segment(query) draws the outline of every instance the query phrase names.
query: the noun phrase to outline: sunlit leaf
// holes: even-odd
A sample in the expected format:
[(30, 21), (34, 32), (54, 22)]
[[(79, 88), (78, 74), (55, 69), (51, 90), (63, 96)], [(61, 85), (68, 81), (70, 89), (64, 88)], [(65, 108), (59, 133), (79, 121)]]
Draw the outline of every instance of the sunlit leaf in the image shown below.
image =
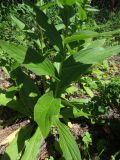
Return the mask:
[(85, 11), (82, 7), (79, 7), (78, 12), (80, 20), (83, 21), (87, 19), (87, 15)]
[(70, 43), (76, 41), (88, 39), (89, 38), (100, 37), (104, 36), (102, 37), (107, 36), (112, 36), (112, 35), (120, 33), (120, 32), (119, 28), (118, 30), (106, 32), (100, 33), (93, 31), (84, 30), (77, 32), (70, 36), (65, 38), (65, 43)]
[(63, 5), (67, 5), (70, 6), (74, 4), (77, 0), (59, 0), (57, 1)]
[(15, 138), (10, 144), (7, 148), (5, 152), (1, 158), (1, 160), (15, 160), (19, 158), (20, 158), (22, 152), (25, 147), (25, 141), (30, 138), (32, 131), (33, 127), (29, 125), (29, 126), (22, 128), (17, 134)]
[(33, 160), (37, 160), (37, 156), (39, 152), (40, 146), (41, 142), (42, 144), (43, 138), (39, 128), (37, 128), (37, 129), (32, 137), (27, 141), (24, 153), (21, 159), (22, 160), (31, 160), (29, 159)]
[(64, 90), (71, 82), (75, 80), (87, 71), (91, 65), (95, 64), (100, 63), (107, 58), (117, 54), (120, 52), (120, 46), (113, 46), (115, 47), (105, 48), (99, 47), (84, 49), (86, 50), (81, 50), (80, 52), (76, 53), (68, 58), (62, 65), (60, 73), (60, 80), (61, 80), (58, 85), (59, 86), (57, 91), (59, 95), (62, 90)]
[(37, 75), (49, 75), (55, 77), (55, 69), (53, 65), (48, 59), (43, 57), (33, 49), (20, 45), (15, 45), (17, 44), (10, 43), (6, 41), (0, 40), (0, 47), (6, 52), (14, 59), (20, 64), (22, 65), (33, 72)]
[(25, 28), (25, 24), (13, 15), (11, 15), (12, 20), (21, 30)]
[(79, 149), (76, 142), (75, 142), (74, 138), (67, 127), (68, 126), (66, 126), (58, 120), (56, 120), (56, 124), (58, 128), (59, 136), (59, 142), (61, 149), (63, 153), (64, 158), (67, 160), (81, 160), (80, 150)]
[(44, 138), (45, 137), (48, 135), (50, 128), (50, 127), (52, 123), (52, 119), (57, 115), (59, 115), (60, 109), (60, 103), (61, 103), (60, 99), (54, 98), (53, 94), (54, 93), (50, 92), (45, 94), (41, 97), (40, 97), (35, 107), (34, 112), (34, 118), (37, 123), (38, 124), (42, 134), (43, 134)]

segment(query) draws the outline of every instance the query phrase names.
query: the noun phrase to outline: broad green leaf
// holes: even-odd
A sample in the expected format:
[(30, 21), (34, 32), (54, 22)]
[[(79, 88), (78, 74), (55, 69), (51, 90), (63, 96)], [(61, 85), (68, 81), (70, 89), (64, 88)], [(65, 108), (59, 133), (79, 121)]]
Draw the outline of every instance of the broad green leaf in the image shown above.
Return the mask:
[(61, 24), (56, 25), (56, 29), (59, 31), (60, 30), (65, 29), (65, 25), (63, 23)]
[(48, 9), (48, 8), (56, 5), (56, 2), (48, 2), (43, 5), (39, 7), (41, 8), (39, 9), (43, 10)]
[(64, 8), (60, 9), (60, 16), (62, 19), (64, 24), (67, 26), (70, 24), (70, 18), (74, 16), (75, 12), (73, 7), (69, 6), (64, 6)]
[(16, 96), (12, 96), (11, 98), (11, 96), (9, 97), (10, 92), (5, 93), (7, 94), (1, 93), (0, 94), (0, 106), (4, 106), (12, 109), (13, 110), (17, 111), (27, 116), (31, 116), (31, 111), (30, 113), (28, 109), (30, 108), (25, 109), (27, 108), (26, 107), (21, 100), (16, 98)]
[(94, 94), (90, 88), (85, 86), (84, 84), (83, 87), (84, 89), (91, 98), (94, 97)]
[(76, 53), (65, 60), (61, 68), (60, 75), (60, 80), (61, 80), (58, 85), (57, 95), (60, 95), (60, 91), (61, 93), (71, 82), (75, 80), (87, 71), (91, 65), (95, 64), (100, 63), (107, 58), (117, 54), (120, 53), (120, 46), (115, 46), (113, 47), (107, 48), (105, 49), (101, 47), (91, 48), (84, 50), (79, 51), (81, 52)]
[(63, 5), (67, 5), (70, 6), (74, 4), (77, 0), (59, 0), (57, 1)]
[[(62, 112), (61, 112), (64, 117), (71, 118), (75, 118), (82, 117), (89, 118), (89, 114), (84, 111), (80, 108), (75, 105), (74, 106), (75, 102), (71, 102), (66, 100), (62, 100), (63, 107), (64, 106), (66, 107), (64, 108), (63, 108)], [(79, 104), (80, 106), (80, 103)], [(85, 103), (84, 104), (85, 106)]]
[(25, 24), (13, 15), (11, 15), (12, 21), (22, 30), (25, 28)]
[(87, 19), (87, 15), (85, 11), (82, 7), (79, 7), (78, 12), (80, 20), (83, 21)]
[(74, 106), (73, 111), (74, 118), (84, 117), (88, 119), (89, 119), (90, 114), (89, 114), (82, 110), (75, 107)]
[(80, 150), (79, 149), (76, 142), (75, 142), (74, 138), (67, 127), (68, 126), (66, 126), (58, 120), (56, 120), (56, 124), (58, 128), (59, 136), (59, 142), (61, 149), (63, 153), (63, 155), (65, 159), (66, 160), (81, 160)]
[(33, 126), (29, 125), (28, 126), (21, 129), (17, 134), (15, 138), (9, 145), (6, 150), (4, 154), (1, 158), (1, 160), (18, 160), (16, 159), (20, 158), (21, 152), (24, 150), (25, 146), (25, 141), (30, 138), (31, 134), (32, 134)]
[(91, 142), (92, 144), (92, 139), (90, 133), (88, 132), (86, 132), (83, 137), (82, 140), (88, 149), (88, 146)]
[(8, 97), (8, 99), (5, 94), (1, 93), (0, 94), (0, 106), (6, 106), (8, 102), (9, 103), (11, 100), (12, 99)]
[(52, 119), (57, 115), (59, 114), (60, 110), (60, 106), (61, 102), (60, 99), (54, 98), (53, 94), (54, 93), (50, 92), (45, 94), (41, 97), (40, 97), (36, 105), (35, 104), (34, 114), (34, 118), (38, 125), (40, 129), (43, 136), (46, 137), (48, 135), (50, 127), (52, 123)]
[(85, 48), (89, 49), (90, 48), (103, 47), (105, 43), (106, 40), (104, 39), (99, 39), (101, 40), (96, 40), (88, 42), (86, 46), (85, 44)]
[(85, 31), (81, 31), (76, 33), (69, 37), (66, 37), (65, 39), (65, 43), (70, 43), (75, 41), (84, 40), (90, 38), (97, 37), (98, 35), (98, 33), (97, 32), (84, 30)]
[(84, 30), (80, 31), (72, 35), (73, 36), (66, 37), (64, 41), (66, 42), (64, 43), (70, 43), (75, 41), (84, 40), (90, 38), (98, 37), (107, 36), (113, 36), (111, 35), (120, 33), (120, 30), (113, 31), (100, 33), (93, 31)]
[(34, 16), (34, 17), (36, 21), (39, 25), (45, 32), (46, 35), (49, 39), (51, 43), (51, 44), (55, 45), (61, 50), (63, 50), (62, 39), (59, 33), (55, 27), (54, 24), (48, 22), (48, 18), (45, 13), (41, 10), (40, 11), (39, 7), (35, 6), (32, 4), (25, 2), (26, 3), (31, 7), (33, 11), (30, 13), (33, 13), (34, 12), (36, 16)]
[(52, 63), (47, 59), (46, 59), (43, 57), (38, 53), (34, 50), (30, 48), (28, 48), (24, 46), (18, 45), (11, 43), (1, 40), (0, 41), (0, 47), (6, 52), (14, 59), (20, 64), (21, 64), (25, 67), (33, 72), (37, 75), (49, 75), (55, 77), (55, 69)]
[(39, 128), (37, 128), (36, 132), (34, 134), (28, 141), (26, 144), (25, 150), (23, 155), (21, 159), (22, 160), (37, 160), (37, 156), (39, 152), (40, 148), (40, 144), (42, 143), (43, 139), (42, 135)]
[(63, 64), (61, 68), (60, 75), (60, 82), (58, 84), (56, 92), (58, 92), (55, 94), (59, 96), (63, 91), (64, 93), (64, 91), (72, 81), (77, 80), (77, 78), (81, 76), (81, 75), (86, 73), (86, 72), (90, 67), (92, 65), (80, 63), (79, 62), (75, 62), (74, 58), (72, 57), (74, 56), (70, 56)]
[[(34, 106), (36, 103), (38, 99), (38, 98), (40, 95), (39, 91), (33, 80), (28, 76), (30, 75), (25, 74), (20, 67), (18, 68), (12, 72), (12, 74), (11, 78), (14, 78), (16, 82), (16, 84), (19, 89), (19, 97), (24, 105), (27, 113), (29, 113), (33, 118), (33, 114)], [(29, 86), (31, 87), (28, 87)]]
[(20, 45), (18, 45), (8, 42), (9, 41), (0, 40), (0, 46), (4, 52), (8, 53), (8, 54), (20, 64), (22, 64), (24, 61), (28, 48), (24, 46)]
[(59, 33), (53, 24), (49, 24), (48, 21), (48, 17), (43, 13), (45, 12), (42, 12), (39, 8), (35, 7), (34, 10), (36, 14), (36, 20), (40, 26), (44, 29), (46, 34), (50, 40), (52, 44), (58, 46), (59, 49), (62, 50), (63, 50), (62, 41), (62, 39)]
[(68, 94), (73, 94), (78, 91), (78, 88), (74, 86), (71, 86), (67, 88), (66, 91)]
[(100, 36), (111, 36), (115, 34), (120, 34), (120, 29), (115, 29), (117, 30), (106, 32), (104, 32), (100, 33)]
[(81, 50), (81, 51), (73, 55), (73, 59), (77, 62), (79, 62), (85, 64), (95, 64), (100, 63), (107, 58), (108, 58), (119, 53), (120, 53), (120, 45), (116, 46), (115, 46), (107, 48), (98, 47), (94, 48), (90, 48), (85, 50)]
[(88, 103), (91, 99), (89, 98), (79, 98), (81, 99), (78, 98), (74, 100), (71, 102), (75, 103), (73, 102), (78, 103), (82, 105), (83, 103), (84, 105)]
[[(33, 117), (33, 110), (32, 113), (28, 105), (25, 104), (27, 103), (23, 101), (24, 98), (19, 95), (20, 96), (16, 96), (16, 93), (18, 93), (19, 89), (18, 87), (13, 87), (15, 86), (11, 87), (5, 91), (3, 93), (1, 90), (0, 95), (0, 106), (8, 107), (9, 108), (16, 111), (21, 113), (25, 115), (26, 116)], [(24, 92), (27, 93), (27, 92), (28, 91)]]
[(91, 7), (87, 8), (89, 7), (85, 8), (87, 11), (94, 12), (98, 12), (101, 11), (95, 8), (89, 8)]
[(72, 105), (75, 106), (76, 111), (75, 109), (74, 111), (74, 114), (76, 118), (79, 117), (84, 116), (85, 118), (89, 118), (90, 119), (92, 112), (93, 108), (91, 106), (90, 108), (90, 103), (89, 103), (91, 99), (76, 99), (72, 101), (71, 102)]

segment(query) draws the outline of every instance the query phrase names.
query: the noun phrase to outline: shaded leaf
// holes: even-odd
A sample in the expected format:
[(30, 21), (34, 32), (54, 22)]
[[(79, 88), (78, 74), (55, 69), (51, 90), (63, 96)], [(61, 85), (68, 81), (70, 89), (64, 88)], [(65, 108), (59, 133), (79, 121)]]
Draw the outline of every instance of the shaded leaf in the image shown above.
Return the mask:
[(60, 95), (64, 90), (71, 82), (75, 80), (79, 77), (86, 72), (91, 65), (87, 64), (79, 63), (80, 62), (75, 62), (74, 58), (72, 57), (74, 56), (70, 56), (66, 61), (65, 60), (61, 68), (60, 75), (60, 82), (58, 84), (57, 91), (57, 95)]
[(89, 118), (89, 114), (88, 113), (84, 111), (80, 108), (75, 105), (73, 104), (75, 103), (66, 100), (62, 100), (62, 104), (66, 107), (64, 108), (63, 108), (61, 113), (65, 116), (63, 117), (71, 118), (75, 118), (82, 117)]
[[(33, 118), (33, 114), (34, 106), (36, 103), (38, 99), (38, 96), (40, 96), (39, 90), (38, 90), (37, 86), (36, 86), (34, 81), (28, 76), (30, 75), (25, 74), (22, 70), (21, 68), (18, 68), (12, 72), (12, 76), (13, 75), (11, 78), (15, 77), (13, 78), (15, 79), (18, 89), (19, 87), (19, 97), (24, 105), (27, 113), (29, 113)], [(29, 86), (31, 87), (28, 87)]]
[(62, 18), (63, 22), (66, 26), (68, 26), (70, 22), (70, 19), (73, 15), (74, 17), (75, 12), (73, 7), (69, 6), (64, 6), (64, 8), (60, 9), (60, 17)]
[(33, 17), (37, 20), (36, 21), (45, 32), (46, 35), (49, 39), (51, 43), (51, 44), (55, 45), (61, 50), (63, 50), (62, 39), (59, 33), (55, 27), (54, 24), (48, 22), (48, 18), (45, 13), (41, 10), (40, 11), (39, 7), (35, 6), (32, 4), (25, 2), (26, 3), (34, 10), (30, 13), (34, 12), (36, 16), (37, 17)]

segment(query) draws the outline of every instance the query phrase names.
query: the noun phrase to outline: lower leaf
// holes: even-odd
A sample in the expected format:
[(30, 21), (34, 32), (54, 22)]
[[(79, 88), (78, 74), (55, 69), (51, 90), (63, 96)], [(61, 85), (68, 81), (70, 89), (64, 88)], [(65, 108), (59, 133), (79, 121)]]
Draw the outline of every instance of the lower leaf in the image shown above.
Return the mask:
[(66, 126), (57, 119), (56, 118), (56, 122), (55, 122), (58, 128), (59, 135), (60, 139), (59, 137), (59, 142), (61, 149), (63, 153), (64, 158), (67, 160), (81, 160), (81, 157), (79, 149), (76, 142), (75, 142), (74, 138), (67, 127), (68, 126)]
[(30, 124), (29, 126), (22, 128), (17, 134), (15, 138), (7, 148), (4, 154), (1, 158), (1, 160), (18, 160), (20, 158), (21, 154), (25, 147), (25, 141), (30, 138), (32, 131), (33, 128)]
[(24, 154), (21, 159), (22, 160), (37, 160), (37, 155), (39, 151), (40, 147), (40, 143), (42, 142), (43, 138), (39, 128), (38, 127), (35, 133), (28, 142), (26, 146)]

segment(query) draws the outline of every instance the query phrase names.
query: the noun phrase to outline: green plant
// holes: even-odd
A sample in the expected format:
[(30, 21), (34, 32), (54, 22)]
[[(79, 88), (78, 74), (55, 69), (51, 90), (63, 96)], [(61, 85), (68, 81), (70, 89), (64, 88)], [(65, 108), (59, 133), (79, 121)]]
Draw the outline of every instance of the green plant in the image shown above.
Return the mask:
[(120, 76), (118, 76), (116, 77), (111, 79), (111, 82), (106, 85), (105, 86), (105, 87), (102, 92), (101, 95), (102, 95), (103, 103), (104, 105), (109, 106), (114, 108), (115, 106), (119, 111), (120, 101)]
[(89, 158), (89, 160), (91, 160), (90, 154), (89, 151), (89, 146), (91, 142), (92, 144), (92, 139), (90, 133), (88, 132), (86, 132), (83, 137), (82, 140), (84, 143), (84, 151), (85, 151)]
[[(0, 48), (11, 57), (15, 61), (10, 66), (9, 73), (11, 78), (14, 82), (15, 85), (6, 90), (1, 91), (0, 96), (0, 105), (6, 106), (23, 114), (31, 119), (31, 124), (20, 130), (12, 143), (8, 147), (5, 153), (2, 157), (1, 160), (13, 159), (32, 160), (36, 159), (41, 144), (49, 135), (51, 127), (57, 129), (57, 133), (59, 136), (57, 140), (62, 151), (64, 159), (69, 160), (80, 160), (81, 156), (77, 145), (69, 129), (65, 123), (67, 119), (71, 118), (70, 116), (69, 109), (73, 109), (73, 117), (77, 115), (81, 116), (88, 117), (80, 108), (76, 108), (76, 106), (67, 99), (63, 98), (62, 96), (73, 81), (77, 80), (81, 76), (82, 76), (95, 64), (100, 63), (105, 59), (111, 56), (119, 53), (120, 46), (116, 46), (109, 48), (104, 48), (103, 45), (96, 40), (92, 40), (95, 38), (112, 35), (119, 32), (119, 30), (110, 32), (98, 33), (93, 31), (81, 30), (81, 26), (86, 14), (84, 1), (80, 0), (69, 0), (71, 1), (56, 0), (58, 1), (42, 2), (39, 7), (30, 3), (25, 3), (23, 7), (27, 9), (31, 17), (30, 21), (33, 20), (33, 27), (27, 23), (25, 25), (21, 20), (14, 16), (12, 17), (23, 34), (25, 35), (29, 33), (31, 43), (26, 43), (30, 41), (25, 41), (18, 43), (14, 43), (3, 40), (0, 40)], [(57, 27), (48, 16), (47, 8), (56, 6), (58, 10), (58, 15)], [(29, 77), (29, 72), (32, 72), (38, 76), (41, 85), (41, 89), (39, 89), (34, 80)], [(91, 42), (88, 46), (87, 40), (91, 38)], [(68, 114), (65, 114), (66, 110)]]
[(120, 153), (120, 151), (119, 151), (117, 152), (113, 155), (111, 156), (111, 160), (116, 160), (116, 156), (117, 158)]

